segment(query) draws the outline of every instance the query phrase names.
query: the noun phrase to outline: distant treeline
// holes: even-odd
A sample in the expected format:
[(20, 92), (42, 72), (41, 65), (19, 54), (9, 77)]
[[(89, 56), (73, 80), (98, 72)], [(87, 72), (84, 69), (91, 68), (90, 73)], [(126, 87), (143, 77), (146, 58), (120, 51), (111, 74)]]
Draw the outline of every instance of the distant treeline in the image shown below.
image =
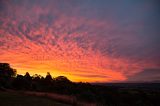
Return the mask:
[(59, 76), (55, 78), (52, 77), (49, 72), (47, 74), (44, 78), (43, 76), (36, 74), (30, 77), (30, 75), (27, 71), (25, 75), (23, 75), (17, 74), (15, 69), (11, 68), (9, 64), (7, 63), (0, 63), (0, 90), (9, 89), (19, 90), (47, 92), (52, 92), (62, 94), (71, 95), (75, 96), (78, 100), (80, 100), (88, 102), (92, 102), (96, 103), (101, 106), (105, 105), (112, 106), (160, 106), (159, 100), (160, 96), (160, 90), (155, 90), (157, 91), (151, 90), (138, 89), (122, 88), (112, 86), (92, 85), (89, 83), (85, 83), (79, 82), (81, 83), (75, 83), (69, 80), (67, 77), (63, 76)]

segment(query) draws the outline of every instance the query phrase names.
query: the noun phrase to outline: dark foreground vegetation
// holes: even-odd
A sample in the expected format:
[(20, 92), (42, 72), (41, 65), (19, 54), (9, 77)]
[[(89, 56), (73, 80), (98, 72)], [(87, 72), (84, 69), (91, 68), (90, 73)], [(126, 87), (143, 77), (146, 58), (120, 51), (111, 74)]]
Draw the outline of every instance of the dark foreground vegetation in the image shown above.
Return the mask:
[[(6, 89), (8, 89), (19, 92), (20, 91), (27, 92), (31, 92), (31, 94), (47, 95), (45, 96), (47, 97), (51, 97), (55, 99), (56, 95), (52, 95), (52, 93), (54, 94), (64, 95), (68, 95), (68, 98), (72, 97), (72, 102), (69, 103), (75, 106), (80, 104), (77, 102), (82, 101), (88, 103), (92, 103), (97, 105), (98, 106), (160, 106), (160, 100), (159, 102), (160, 94), (160, 88), (158, 83), (153, 84), (149, 84), (146, 86), (142, 86), (146, 84), (139, 84), (141, 85), (135, 84), (113, 84), (99, 85), (95, 85), (87, 83), (76, 83), (72, 82), (64, 76), (61, 76), (54, 78), (49, 74), (51, 73), (47, 73), (46, 77), (42, 77), (42, 76), (36, 74), (32, 76), (27, 72), (24, 76), (22, 75), (16, 74), (16, 70), (11, 68), (9, 64), (7, 63), (0, 63), (0, 103), (2, 104), (9, 103), (2, 99), (1, 100), (1, 96), (6, 95), (4, 94), (10, 95), (6, 93), (8, 92), (3, 92), (1, 91), (6, 91)], [(20, 100), (26, 97), (24, 97), (16, 98)], [(38, 93), (32, 93), (34, 92), (40, 92)], [(6, 97), (6, 101), (8, 98), (10, 97)], [(41, 92), (46, 92), (45, 94)], [(11, 96), (13, 95), (10, 92)], [(39, 97), (36, 98), (39, 99)], [(50, 103), (50, 101), (47, 102)]]

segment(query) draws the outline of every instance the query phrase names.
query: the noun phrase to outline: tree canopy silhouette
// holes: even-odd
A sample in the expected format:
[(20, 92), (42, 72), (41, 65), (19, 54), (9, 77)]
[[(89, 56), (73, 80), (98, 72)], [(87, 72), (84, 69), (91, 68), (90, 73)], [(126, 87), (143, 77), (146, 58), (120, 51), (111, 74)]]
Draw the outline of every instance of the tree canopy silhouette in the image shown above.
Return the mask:
[(16, 76), (16, 70), (10, 67), (11, 66), (7, 63), (0, 63), (0, 86), (7, 87), (9, 87), (11, 84), (12, 78)]

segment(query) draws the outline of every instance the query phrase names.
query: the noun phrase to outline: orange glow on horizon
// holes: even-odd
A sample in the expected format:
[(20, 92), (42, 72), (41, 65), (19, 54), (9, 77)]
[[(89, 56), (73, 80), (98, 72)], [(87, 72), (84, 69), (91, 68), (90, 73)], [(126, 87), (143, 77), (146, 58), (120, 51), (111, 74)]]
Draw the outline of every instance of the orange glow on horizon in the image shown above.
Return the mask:
[[(147, 33), (145, 27), (148, 26), (144, 24), (142, 18), (148, 14), (148, 10), (144, 11), (145, 14), (139, 13), (135, 19), (129, 15), (126, 15), (122, 21), (121, 19), (125, 12), (124, 11), (121, 15), (118, 8), (116, 12), (114, 7), (109, 11), (103, 11), (108, 9), (108, 6), (103, 5), (104, 7), (99, 6), (96, 9), (94, 6), (100, 3), (87, 4), (86, 2), (82, 2), (64, 1), (62, 2), (58, 0), (48, 0), (44, 2), (38, 0), (34, 2), (29, 0), (23, 0), (22, 2), (14, 1), (2, 0), (2, 6), (0, 8), (0, 62), (5, 62), (11, 64), (12, 67), (16, 69), (18, 74), (24, 74), (28, 71), (31, 75), (38, 74), (45, 76), (48, 71), (54, 77), (62, 75), (68, 77), (71, 81), (80, 82), (78, 81), (87, 82), (111, 82), (126, 81), (129, 77), (146, 69), (151, 68), (160, 68), (160, 64), (158, 63), (159, 55), (157, 51), (158, 45), (155, 35), (152, 40), (149, 36), (144, 35)], [(125, 13), (133, 13), (129, 11)], [(126, 17), (130, 17), (131, 19), (127, 19)], [(141, 18), (138, 21), (137, 17)], [(117, 15), (121, 17), (120, 20)], [(142, 11), (141, 7), (138, 8)]]

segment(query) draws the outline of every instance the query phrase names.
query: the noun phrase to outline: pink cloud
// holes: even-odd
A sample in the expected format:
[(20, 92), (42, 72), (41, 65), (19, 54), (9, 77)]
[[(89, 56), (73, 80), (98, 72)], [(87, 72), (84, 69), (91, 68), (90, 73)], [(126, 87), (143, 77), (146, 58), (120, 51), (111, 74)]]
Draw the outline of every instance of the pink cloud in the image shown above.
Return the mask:
[[(1, 15), (0, 21), (4, 22), (0, 26), (0, 62), (6, 62), (11, 63), (12, 66), (17, 69), (18, 73), (22, 73), (23, 74), (27, 71), (32, 74), (37, 73), (44, 75), (49, 71), (54, 75), (52, 76), (64, 75), (75, 81), (103, 82), (114, 81), (122, 81), (127, 79), (127, 77), (141, 71), (142, 70), (147, 67), (160, 67), (152, 61), (146, 62), (144, 58), (140, 59), (138, 55), (134, 57), (135, 50), (128, 47), (138, 48), (136, 47), (141, 44), (135, 32), (134, 27), (129, 27), (123, 31), (112, 19), (102, 20), (94, 18), (90, 19), (84, 16), (79, 16), (75, 13), (81, 10), (78, 6), (74, 11), (73, 9), (73, 14), (69, 14), (69, 10), (59, 10), (58, 3), (54, 3), (50, 2), (46, 5), (42, 6), (42, 4), (35, 4), (31, 5), (30, 2), (25, 1), (21, 3), (24, 5), (14, 4), (7, 1), (5, 7), (7, 8)], [(127, 55), (129, 54), (134, 56)]]

